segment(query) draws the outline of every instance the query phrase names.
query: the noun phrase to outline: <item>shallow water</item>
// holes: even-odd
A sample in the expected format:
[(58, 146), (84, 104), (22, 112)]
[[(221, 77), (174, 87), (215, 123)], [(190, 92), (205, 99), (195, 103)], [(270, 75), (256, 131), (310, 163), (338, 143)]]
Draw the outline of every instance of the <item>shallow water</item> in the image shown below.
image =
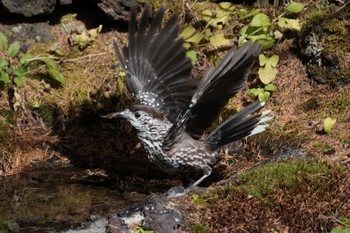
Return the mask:
[[(36, 163), (26, 168), (19, 174), (9, 176), (1, 178), (0, 203), (0, 232), (45, 232), (65, 230), (72, 228), (87, 220), (90, 215), (99, 215), (106, 218), (110, 215), (132, 204), (144, 201), (151, 195), (149, 186), (145, 186), (136, 179), (120, 180), (106, 176), (102, 170), (86, 170), (80, 169), (68, 164), (58, 164)], [(160, 192), (163, 188), (159, 186)], [(135, 192), (135, 187), (139, 188)]]

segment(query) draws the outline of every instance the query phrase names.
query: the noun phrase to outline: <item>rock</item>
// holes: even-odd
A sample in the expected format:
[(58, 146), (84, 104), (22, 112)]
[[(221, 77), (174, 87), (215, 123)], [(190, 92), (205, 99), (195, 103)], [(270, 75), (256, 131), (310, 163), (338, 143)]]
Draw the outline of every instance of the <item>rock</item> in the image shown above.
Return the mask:
[(56, 4), (56, 0), (1, 0), (1, 2), (3, 6), (8, 12), (25, 16), (25, 17), (29, 17), (39, 15), (48, 14), (53, 12)]
[(71, 228), (71, 230), (60, 232), (63, 233), (105, 233), (106, 231), (107, 224), (107, 220), (97, 215), (92, 215), (89, 220), (85, 223), (82, 224), (82, 226), (76, 229), (72, 230)]
[(1, 25), (0, 23), (0, 31), (1, 31), (6, 34), (10, 41), (18, 40), (21, 41), (25, 41), (29, 39), (35, 40), (37, 42), (47, 42), (53, 39), (53, 37), (51, 33), (51, 29), (49, 24), (45, 22), (41, 22), (37, 23), (23, 23), (15, 25)]
[(121, 20), (119, 19), (128, 20), (129, 18), (129, 14), (131, 6), (136, 5), (137, 5), (137, 1), (135, 0), (128, 0), (130, 1), (124, 0), (101, 0), (97, 5), (105, 14), (114, 20)]
[(110, 217), (109, 222), (109, 232), (115, 233), (126, 232), (130, 232), (134, 226), (140, 226), (144, 230), (151, 230), (155, 232), (165, 233), (175, 233), (179, 231), (179, 228), (183, 218), (182, 214), (177, 210), (170, 207), (170, 200), (164, 196), (156, 196), (143, 203), (139, 204), (129, 207)]
[(309, 77), (319, 83), (324, 84), (328, 84), (334, 87), (343, 86), (350, 83), (350, 79), (349, 76), (350, 70), (347, 64), (348, 63), (346, 58), (350, 47), (348, 42), (350, 37), (348, 32), (345, 29), (349, 24), (348, 20), (342, 16), (347, 14), (346, 7), (349, 3), (347, 3), (335, 10), (325, 13), (321, 16), (316, 16), (305, 24), (299, 34), (298, 44), (303, 63), (306, 65), (306, 69)]

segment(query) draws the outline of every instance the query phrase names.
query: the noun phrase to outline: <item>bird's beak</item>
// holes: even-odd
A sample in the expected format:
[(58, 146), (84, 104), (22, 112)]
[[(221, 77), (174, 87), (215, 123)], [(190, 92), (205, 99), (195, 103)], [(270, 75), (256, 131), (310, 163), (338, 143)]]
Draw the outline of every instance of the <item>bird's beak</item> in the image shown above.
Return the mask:
[(126, 118), (125, 112), (123, 111), (121, 112), (117, 112), (111, 113), (103, 116), (101, 117), (109, 119), (118, 118)]

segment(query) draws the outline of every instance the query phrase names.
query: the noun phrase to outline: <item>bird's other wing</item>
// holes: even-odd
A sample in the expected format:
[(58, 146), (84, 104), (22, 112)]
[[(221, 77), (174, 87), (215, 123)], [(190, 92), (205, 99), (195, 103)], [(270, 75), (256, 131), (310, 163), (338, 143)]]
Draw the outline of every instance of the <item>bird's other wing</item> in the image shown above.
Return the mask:
[(197, 86), (197, 82), (190, 79), (192, 66), (190, 60), (186, 56), (186, 50), (183, 46), (183, 39), (178, 36), (179, 32), (179, 26), (177, 22), (177, 14), (172, 16), (162, 29), (161, 26), (166, 8), (163, 4), (150, 24), (151, 10), (148, 4), (146, 5), (142, 15), (137, 30), (136, 15), (136, 9), (132, 8), (129, 26), (129, 43), (121, 52), (114, 41), (114, 46), (115, 52), (120, 65), (127, 75), (126, 82), (129, 91), (138, 99), (141, 104), (151, 106), (159, 110), (173, 123), (176, 118), (189, 104)]
[(216, 68), (207, 70), (208, 71), (201, 81), (187, 108), (181, 113), (168, 133), (164, 141), (165, 147), (170, 147), (177, 139), (183, 130), (184, 130), (194, 138), (198, 139), (203, 135), (204, 131), (210, 127), (214, 120), (218, 117), (220, 112), (227, 103), (237, 92), (243, 88), (252, 67), (260, 51), (260, 44), (249, 41), (237, 50), (231, 49), (220, 62)]

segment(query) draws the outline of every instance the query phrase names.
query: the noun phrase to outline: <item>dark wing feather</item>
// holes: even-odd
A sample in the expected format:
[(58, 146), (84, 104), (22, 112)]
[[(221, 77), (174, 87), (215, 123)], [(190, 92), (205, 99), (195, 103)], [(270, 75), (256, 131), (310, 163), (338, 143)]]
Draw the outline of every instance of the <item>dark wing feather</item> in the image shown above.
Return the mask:
[(210, 69), (202, 79), (188, 107), (180, 114), (164, 140), (164, 147), (169, 148), (177, 141), (183, 130), (184, 130), (194, 138), (198, 139), (203, 135), (204, 131), (210, 127), (230, 98), (234, 96), (244, 85), (250, 72), (250, 70), (260, 52), (260, 46), (257, 42), (253, 44), (249, 41), (237, 50), (231, 49), (226, 55), (215, 69)]
[(136, 23), (136, 10), (132, 8), (129, 29), (129, 42), (128, 47), (124, 47), (122, 53), (114, 42), (115, 52), (118, 60), (127, 75), (126, 82), (128, 88), (132, 93), (142, 104), (151, 106), (161, 111), (172, 123), (189, 103), (196, 89), (197, 84), (194, 80), (190, 79), (192, 66), (190, 61), (186, 56), (186, 50), (183, 46), (183, 39), (178, 36), (179, 32), (179, 27), (177, 21), (177, 15), (172, 16), (163, 28), (160, 28), (163, 18), (166, 9), (164, 5), (160, 8), (151, 24), (149, 26), (149, 20), (151, 16), (150, 6), (146, 5), (140, 21), (138, 29)]

